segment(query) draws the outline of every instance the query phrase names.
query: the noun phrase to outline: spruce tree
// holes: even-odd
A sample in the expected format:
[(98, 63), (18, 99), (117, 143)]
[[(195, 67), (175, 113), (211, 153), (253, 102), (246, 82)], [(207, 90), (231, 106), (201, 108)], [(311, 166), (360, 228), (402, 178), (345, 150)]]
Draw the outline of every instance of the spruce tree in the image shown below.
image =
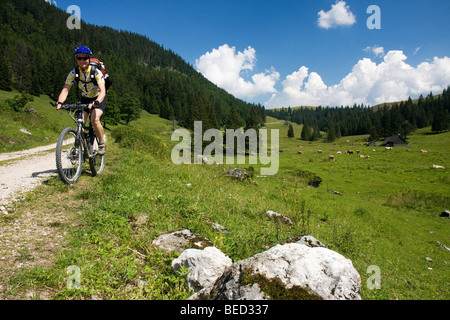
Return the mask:
[(251, 106), (249, 111), (248, 111), (246, 119), (246, 123), (245, 130), (251, 129), (259, 130), (260, 123), (259, 122), (257, 113), (254, 107), (255, 106)]
[(330, 121), (328, 125), (327, 131), (327, 135), (326, 140), (328, 142), (333, 142), (336, 138), (336, 127), (334, 122), (332, 121)]
[(292, 124), (290, 122), (288, 132), (288, 136), (289, 138), (293, 138), (294, 136), (294, 132)]
[(20, 40), (17, 46), (17, 52), (15, 61), (14, 66), (14, 77), (15, 81), (14, 85), (17, 90), (22, 91), (31, 92), (31, 70), (30, 61), (27, 48), (25, 42), (22, 40)]
[(120, 112), (121, 110), (121, 118), (125, 121), (126, 125), (129, 125), (129, 122), (136, 119), (140, 118), (140, 114), (141, 110), (140, 103), (135, 93), (133, 92), (129, 92), (120, 99), (121, 107)]
[(8, 49), (6, 44), (0, 46), (0, 90), (11, 91), (12, 89), (12, 78), (11, 65), (10, 65)]
[(237, 129), (241, 127), (241, 121), (235, 105), (232, 105), (232, 106), (228, 114), (226, 125), (227, 128), (230, 129)]
[(311, 130), (307, 123), (304, 123), (303, 126), (301, 134), (301, 139), (306, 140), (310, 140), (311, 134)]

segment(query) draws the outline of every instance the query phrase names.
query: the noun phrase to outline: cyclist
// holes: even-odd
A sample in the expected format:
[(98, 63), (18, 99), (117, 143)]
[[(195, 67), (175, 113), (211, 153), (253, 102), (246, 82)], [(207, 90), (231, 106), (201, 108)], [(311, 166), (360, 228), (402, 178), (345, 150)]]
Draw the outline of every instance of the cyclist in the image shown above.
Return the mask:
[[(81, 91), (81, 104), (89, 104), (89, 108), (91, 111), (91, 122), (99, 142), (99, 146), (98, 155), (104, 155), (106, 151), (103, 126), (101, 125), (100, 118), (105, 111), (107, 100), (106, 94), (105, 81), (102, 72), (97, 69), (95, 73), (96, 85), (92, 80), (90, 76), (92, 66), (90, 64), (90, 59), (92, 56), (92, 52), (87, 46), (80, 46), (75, 49), (74, 54), (79, 71), (79, 76), (78, 87)], [(59, 96), (56, 108), (60, 109), (67, 97), (71, 87), (76, 81), (76, 72), (77, 68), (75, 68), (68, 75), (64, 86)], [(88, 112), (83, 112), (83, 121), (86, 122), (88, 116)]]

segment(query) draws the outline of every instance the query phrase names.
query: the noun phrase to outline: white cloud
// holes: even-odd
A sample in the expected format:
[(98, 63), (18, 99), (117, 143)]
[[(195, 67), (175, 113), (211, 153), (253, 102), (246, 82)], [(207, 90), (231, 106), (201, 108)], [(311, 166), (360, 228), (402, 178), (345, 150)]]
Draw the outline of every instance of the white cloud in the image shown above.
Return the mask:
[(423, 62), (415, 68), (406, 63), (407, 57), (402, 51), (394, 50), (389, 52), (383, 57), (383, 61), (378, 64), (366, 57), (353, 66), (352, 71), (337, 84), (330, 86), (325, 85), (320, 76), (314, 72), (309, 73), (308, 68), (303, 66), (297, 71), (286, 77), (282, 84), (282, 90), (274, 94), (265, 104), (267, 108), (307, 105), (334, 106), (360, 104), (360, 103), (373, 105), (385, 102), (404, 100), (410, 97), (414, 97), (431, 92), (440, 92), (450, 84), (450, 58), (446, 57), (442, 58), (435, 57), (431, 62)]
[(319, 27), (326, 29), (334, 28), (338, 26), (350, 26), (356, 23), (356, 18), (354, 14), (350, 11), (350, 7), (347, 5), (345, 1), (337, 1), (331, 8), (330, 10), (326, 12), (322, 10), (318, 13), (319, 18), (318, 19), (318, 23)]
[(371, 47), (370, 46), (366, 47), (363, 51), (367, 52), (371, 52), (377, 57), (386, 55), (383, 47), (380, 47), (376, 45), (375, 45)]
[(53, 4), (54, 6), (58, 6), (57, 5), (56, 1), (52, 0), (54, 1), (48, 0), (46, 0), (44, 1), (50, 4)]
[(280, 75), (274, 69), (268, 70), (264, 73), (258, 73), (251, 76), (251, 81), (247, 81), (242, 77), (241, 73), (245, 72), (250, 73), (254, 68), (256, 61), (256, 50), (250, 46), (242, 52), (236, 52), (236, 47), (230, 47), (227, 43), (218, 48), (206, 53), (196, 60), (196, 64), (197, 70), (201, 72), (207, 79), (239, 98), (253, 98), (259, 95), (276, 92), (275, 85), (278, 80)]

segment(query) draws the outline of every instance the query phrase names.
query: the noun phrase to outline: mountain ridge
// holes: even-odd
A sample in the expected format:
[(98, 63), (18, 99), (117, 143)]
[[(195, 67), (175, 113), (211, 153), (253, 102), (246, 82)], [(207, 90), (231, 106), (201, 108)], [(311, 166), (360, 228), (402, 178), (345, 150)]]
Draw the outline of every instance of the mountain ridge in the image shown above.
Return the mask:
[[(45, 94), (53, 98), (58, 96), (68, 72), (75, 67), (72, 52), (77, 45), (85, 45), (90, 47), (96, 57), (105, 63), (107, 70), (114, 82), (112, 89), (119, 97), (131, 92), (139, 99), (142, 109), (154, 114), (160, 114), (163, 118), (174, 119), (187, 128), (193, 127), (193, 122), (200, 120), (212, 127), (226, 126), (230, 112), (234, 107), (239, 115), (238, 120), (242, 126), (250, 109), (256, 108), (261, 124), (264, 120), (264, 107), (240, 100), (212, 83), (196, 70), (179, 55), (143, 35), (129, 31), (117, 30), (107, 26), (99, 26), (81, 21), (81, 29), (68, 29), (66, 23), (70, 15), (43, 0), (30, 1), (22, 0), (5, 0), (0, 5), (0, 50), (5, 57), (1, 61), (6, 67), (0, 70), (0, 77), (5, 78), (0, 85), (0, 89), (5, 90), (17, 89), (34, 95)], [(69, 99), (77, 99), (73, 89)]]

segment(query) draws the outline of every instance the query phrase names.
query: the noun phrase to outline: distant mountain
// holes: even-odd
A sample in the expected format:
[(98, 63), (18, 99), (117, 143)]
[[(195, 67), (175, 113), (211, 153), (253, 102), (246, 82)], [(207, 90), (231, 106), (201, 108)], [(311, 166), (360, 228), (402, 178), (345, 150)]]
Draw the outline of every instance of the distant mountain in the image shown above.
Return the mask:
[[(0, 8), (0, 89), (6, 90), (15, 89), (36, 95), (43, 94), (56, 98), (62, 88), (65, 79), (70, 70), (75, 67), (73, 52), (77, 45), (87, 45), (94, 51), (94, 56), (103, 61), (114, 83), (112, 89), (118, 98), (122, 97), (131, 92), (138, 98), (143, 109), (168, 119), (174, 119), (187, 128), (193, 128), (194, 120), (203, 120), (203, 130), (211, 127), (245, 125), (245, 119), (252, 109), (256, 110), (259, 122), (263, 122), (265, 117), (264, 106), (246, 103), (219, 88), (204, 77), (178, 55), (143, 36), (132, 32), (115, 30), (109, 27), (103, 27), (81, 22), (81, 29), (69, 29), (66, 24), (70, 15), (43, 0), (1, 0)], [(75, 90), (71, 90), (71, 100), (76, 99)]]

